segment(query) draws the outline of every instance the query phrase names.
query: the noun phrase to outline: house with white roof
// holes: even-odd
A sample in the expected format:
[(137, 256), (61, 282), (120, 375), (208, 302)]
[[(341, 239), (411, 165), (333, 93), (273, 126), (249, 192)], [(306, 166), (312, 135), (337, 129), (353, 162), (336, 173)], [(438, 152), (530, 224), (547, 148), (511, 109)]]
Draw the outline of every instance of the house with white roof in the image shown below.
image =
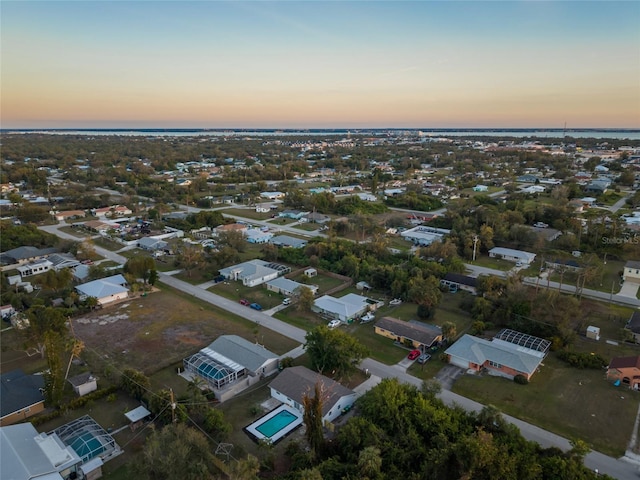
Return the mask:
[(364, 296), (351, 293), (339, 298), (333, 297), (329, 295), (325, 295), (315, 300), (311, 310), (315, 312), (332, 319), (337, 319), (344, 323), (350, 323), (355, 319), (361, 316), (371, 309), (376, 309), (378, 305), (376, 301)]
[(399, 234), (406, 240), (410, 241), (416, 245), (423, 246), (427, 246), (437, 241), (441, 241), (444, 236), (450, 233), (450, 230), (425, 226), (417, 226), (413, 228), (402, 232)]
[(253, 287), (274, 279), (286, 273), (291, 269), (282, 265), (271, 263), (258, 259), (254, 259), (243, 263), (220, 269), (219, 272), (226, 280), (241, 281), (245, 286)]
[(129, 289), (125, 278), (120, 274), (77, 285), (76, 290), (81, 296), (88, 297), (95, 297), (100, 305), (105, 305), (115, 301), (122, 300), (128, 298)]
[(285, 197), (285, 193), (277, 191), (272, 191), (274, 192), (261, 192), (259, 197), (264, 198), (270, 200), (276, 200), (281, 199)]
[(315, 388), (317, 384), (322, 398), (322, 416), (323, 424), (333, 422), (345, 409), (349, 409), (356, 401), (356, 393), (333, 380), (303, 366), (296, 366), (284, 369), (269, 385), (271, 392), (271, 396), (277, 400), (294, 408), (304, 414), (304, 405), (303, 400), (304, 396), (315, 396)]
[(257, 244), (261, 244), (268, 243), (273, 237), (273, 233), (268, 231), (264, 231), (258, 228), (250, 228), (252, 229), (247, 229), (244, 233), (245, 238), (248, 243)]
[(510, 261), (517, 262), (521, 262), (524, 264), (529, 265), (535, 260), (536, 254), (524, 251), (517, 250), (508, 248), (498, 247), (493, 247), (489, 252), (489, 257), (494, 258), (499, 258)]
[(21, 423), (0, 428), (0, 450), (2, 454), (2, 460), (0, 464), (0, 478), (16, 480), (62, 480), (70, 478), (75, 474), (74, 478), (84, 478), (81, 468), (82, 460), (76, 452), (69, 446), (64, 445), (57, 434), (38, 433), (34, 426), (30, 423)]
[(20, 273), (21, 277), (26, 277), (40, 274), (44, 273), (48, 271), (53, 267), (53, 263), (48, 260), (49, 259), (42, 259), (36, 260), (19, 266), (15, 269)]

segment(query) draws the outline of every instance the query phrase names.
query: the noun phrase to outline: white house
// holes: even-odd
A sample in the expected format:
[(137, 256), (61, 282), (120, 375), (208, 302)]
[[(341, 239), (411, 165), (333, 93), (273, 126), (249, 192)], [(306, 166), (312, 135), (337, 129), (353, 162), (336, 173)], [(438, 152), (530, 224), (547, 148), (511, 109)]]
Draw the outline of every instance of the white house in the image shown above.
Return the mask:
[(269, 385), (272, 397), (304, 413), (303, 396), (315, 396), (315, 385), (319, 386), (323, 400), (322, 404), (323, 424), (330, 423), (340, 416), (344, 409), (349, 409), (354, 403), (356, 399), (356, 393), (331, 379), (309, 369), (303, 366), (297, 366), (284, 369)]
[(361, 295), (351, 293), (339, 298), (333, 297), (329, 295), (325, 295), (315, 300), (312, 310), (315, 312), (333, 319), (337, 319), (344, 323), (349, 323), (361, 316), (369, 310), (377, 308), (378, 302)]
[(423, 226), (418, 226), (400, 233), (400, 235), (406, 240), (410, 241), (416, 245), (425, 246), (431, 245), (434, 241), (441, 241), (444, 236), (450, 233), (450, 230), (431, 227)]
[(82, 296), (91, 297), (95, 297), (100, 305), (105, 305), (112, 302), (127, 299), (129, 290), (126, 279), (120, 274), (96, 280), (80, 285), (76, 287), (77, 292)]
[(252, 229), (247, 229), (244, 233), (247, 242), (255, 244), (259, 244), (268, 243), (273, 237), (273, 233), (256, 228), (250, 228)]
[(262, 192), (260, 193), (260, 197), (270, 200), (276, 200), (281, 199), (285, 197), (285, 193), (277, 191), (272, 191), (274, 192)]
[(315, 285), (310, 285), (302, 284), (298, 282), (282, 277), (270, 281), (266, 283), (266, 288), (271, 291), (281, 294), (285, 296), (291, 296), (298, 293), (298, 289), (302, 287), (306, 287), (310, 289), (314, 295), (318, 292), (319, 287)]
[(241, 281), (245, 286), (253, 287), (274, 279), (282, 274), (286, 273), (287, 268), (281, 265), (270, 263), (259, 259), (255, 259), (243, 263), (220, 269), (219, 272), (226, 280)]
[(46, 259), (41, 259), (22, 265), (21, 265), (16, 268), (22, 277), (32, 276), (44, 273), (48, 271), (53, 267), (53, 263)]
[(487, 192), (488, 190), (488, 186), (484, 185), (477, 185), (473, 187), (473, 191), (478, 192)]
[(623, 276), (623, 280), (626, 282), (640, 283), (640, 261), (628, 261), (624, 267)]
[(505, 260), (516, 262), (521, 262), (524, 264), (529, 265), (535, 260), (536, 254), (532, 253), (508, 248), (499, 247), (495, 247), (488, 251), (491, 258), (501, 258)]

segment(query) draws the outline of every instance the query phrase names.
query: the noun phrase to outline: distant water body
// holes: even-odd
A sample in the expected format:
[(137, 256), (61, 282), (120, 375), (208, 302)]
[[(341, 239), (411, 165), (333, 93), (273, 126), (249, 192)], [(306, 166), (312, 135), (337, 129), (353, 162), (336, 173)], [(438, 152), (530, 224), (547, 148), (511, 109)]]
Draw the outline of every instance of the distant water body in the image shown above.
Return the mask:
[(161, 137), (221, 136), (254, 137), (318, 136), (330, 135), (335, 136), (359, 135), (382, 136), (394, 136), (408, 133), (419, 134), (426, 137), (503, 137), (526, 138), (530, 137), (547, 138), (584, 138), (640, 140), (640, 129), (577, 129), (573, 130), (553, 129), (495, 129), (355, 129), (351, 130), (339, 129), (281, 130), (257, 129), (253, 130), (191, 129), (68, 129), (36, 130), (17, 130), (3, 129), (1, 133), (20, 134), (42, 134), (96, 136), (128, 136)]

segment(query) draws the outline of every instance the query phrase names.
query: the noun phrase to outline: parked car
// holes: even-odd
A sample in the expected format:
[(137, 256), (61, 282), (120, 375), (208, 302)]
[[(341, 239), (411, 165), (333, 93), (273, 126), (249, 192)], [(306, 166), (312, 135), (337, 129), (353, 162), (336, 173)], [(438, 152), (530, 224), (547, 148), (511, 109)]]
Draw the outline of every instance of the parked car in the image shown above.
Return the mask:
[(370, 312), (369, 312), (360, 318), (361, 323), (366, 323), (371, 321), (375, 319), (375, 317), (374, 313)]
[(402, 300), (398, 298), (395, 298), (389, 302), (389, 305), (394, 306), (400, 305), (402, 302)]
[(239, 299), (239, 303), (245, 306), (251, 305), (249, 301), (245, 299), (241, 299), (240, 301)]
[(341, 323), (341, 321), (336, 319), (333, 320), (331, 320), (328, 324), (329, 329), (330, 328), (334, 328), (338, 327)]
[(431, 355), (426, 353), (421, 355), (420, 355), (417, 360), (418, 363), (423, 364), (427, 362), (431, 357)]
[(417, 349), (413, 350), (409, 353), (407, 358), (410, 360), (414, 360), (420, 356), (421, 355), (421, 351)]
[(256, 303), (251, 303), (249, 307), (255, 310), (259, 310), (258, 311), (262, 310), (262, 308), (260, 304)]
[(282, 304), (286, 306), (286, 305), (290, 305), (291, 301), (292, 300), (288, 297), (286, 298), (284, 298)]

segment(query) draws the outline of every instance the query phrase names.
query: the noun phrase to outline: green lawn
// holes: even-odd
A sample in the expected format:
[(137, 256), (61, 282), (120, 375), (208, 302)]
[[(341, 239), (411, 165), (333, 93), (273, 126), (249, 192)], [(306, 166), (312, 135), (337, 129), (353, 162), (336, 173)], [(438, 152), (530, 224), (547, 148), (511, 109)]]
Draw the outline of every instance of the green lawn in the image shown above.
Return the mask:
[(111, 251), (116, 251), (121, 249), (124, 245), (100, 236), (93, 239), (93, 242), (96, 246), (104, 248)]
[(64, 226), (59, 228), (59, 230), (66, 233), (74, 236), (80, 238), (87, 238), (85, 237), (91, 236), (91, 234), (85, 230), (77, 228), (73, 228), (70, 226)]
[(626, 389), (615, 387), (605, 380), (603, 370), (581, 370), (569, 367), (555, 358), (551, 353), (545, 360), (540, 372), (534, 375), (530, 384), (523, 386), (506, 379), (497, 377), (464, 375), (457, 380), (453, 388), (454, 392), (484, 404), (492, 404), (503, 412), (568, 438), (579, 438), (585, 440), (596, 450), (615, 457), (622, 456), (630, 439), (640, 399), (639, 394)]
[[(318, 295), (322, 295), (325, 292), (331, 289), (339, 286), (345, 282), (337, 278), (332, 277), (324, 275), (319, 272), (317, 276), (310, 278), (307, 280), (303, 273), (289, 278), (300, 283), (306, 283), (310, 285), (317, 285), (319, 288)], [(342, 295), (342, 292), (340, 292), (335, 295)]]
[(486, 255), (482, 254), (478, 254), (475, 261), (469, 261), (468, 263), (473, 265), (477, 265), (482, 267), (495, 269), (503, 271), (507, 271), (515, 267), (515, 263), (505, 260), (496, 258), (492, 258)]
[(249, 208), (245, 209), (237, 208), (230, 208), (221, 211), (222, 215), (226, 214), (251, 219), (264, 221), (272, 218), (273, 212), (261, 213), (255, 211), (255, 208)]
[[(607, 264), (603, 266), (602, 274), (585, 282), (585, 288), (599, 291), (609, 293), (613, 290), (614, 295), (620, 291), (620, 272), (623, 270), (625, 262), (616, 260), (607, 260)], [(562, 281), (563, 285), (576, 285), (578, 278), (578, 273), (566, 271), (562, 277)], [(556, 282), (560, 282), (561, 278), (560, 274), (555, 271), (551, 275), (550, 280)]]
[(282, 303), (284, 296), (268, 290), (264, 285), (253, 287), (248, 287), (237, 281), (221, 282), (209, 288), (208, 290), (223, 297), (236, 301), (242, 299), (246, 299), (251, 303), (258, 303), (266, 310), (274, 307)]

